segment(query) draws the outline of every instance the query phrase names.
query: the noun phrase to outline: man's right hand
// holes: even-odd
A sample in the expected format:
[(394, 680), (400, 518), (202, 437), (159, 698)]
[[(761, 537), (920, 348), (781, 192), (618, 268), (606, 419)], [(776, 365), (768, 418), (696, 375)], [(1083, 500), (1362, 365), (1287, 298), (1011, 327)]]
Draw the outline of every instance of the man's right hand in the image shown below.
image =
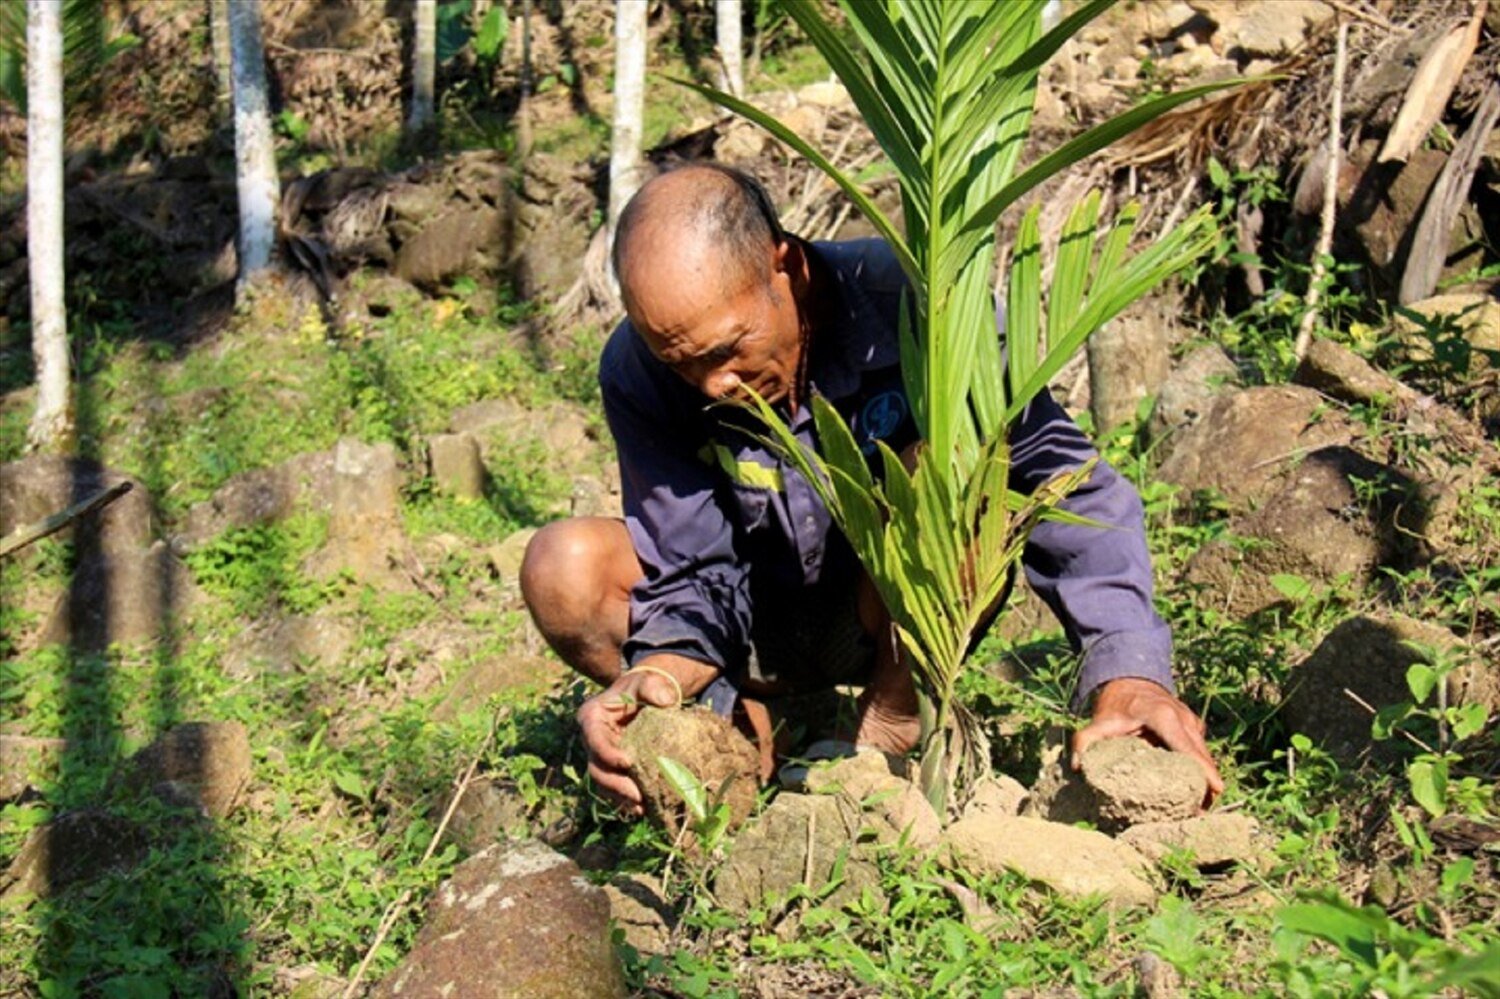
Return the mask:
[(644, 812), (640, 788), (627, 772), (633, 762), (621, 746), (621, 737), (626, 726), (636, 717), (642, 706), (675, 707), (678, 703), (678, 692), (669, 680), (657, 673), (641, 671), (624, 673), (600, 693), (584, 702), (576, 714), (589, 758), (588, 771), (600, 793), (627, 814), (638, 816)]

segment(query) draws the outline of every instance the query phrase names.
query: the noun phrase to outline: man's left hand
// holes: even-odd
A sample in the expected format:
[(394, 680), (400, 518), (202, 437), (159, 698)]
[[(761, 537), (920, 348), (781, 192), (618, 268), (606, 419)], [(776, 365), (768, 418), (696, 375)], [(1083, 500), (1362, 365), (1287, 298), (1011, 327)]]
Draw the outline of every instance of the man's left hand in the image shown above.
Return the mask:
[(1224, 789), (1224, 783), (1204, 741), (1205, 724), (1190, 708), (1160, 685), (1146, 679), (1122, 678), (1104, 683), (1096, 693), (1092, 721), (1072, 737), (1072, 757), (1074, 769), (1079, 767), (1083, 752), (1095, 742), (1112, 737), (1140, 737), (1165, 748), (1192, 756), (1204, 772), (1208, 786), (1204, 806), (1208, 808)]

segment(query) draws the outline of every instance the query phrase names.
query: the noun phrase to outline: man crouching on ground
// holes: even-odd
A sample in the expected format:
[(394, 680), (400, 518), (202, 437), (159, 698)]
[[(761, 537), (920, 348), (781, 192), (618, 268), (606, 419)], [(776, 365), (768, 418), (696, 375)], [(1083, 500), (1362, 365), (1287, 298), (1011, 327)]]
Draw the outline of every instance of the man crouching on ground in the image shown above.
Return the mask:
[[(627, 205), (618, 224), (612, 256), (627, 314), (604, 347), (600, 375), (604, 406), (620, 459), (624, 519), (570, 518), (544, 526), (528, 546), (520, 583), (538, 629), (566, 663), (605, 687), (577, 713), (596, 786), (628, 811), (639, 812), (641, 791), (629, 777), (619, 737), (643, 704), (670, 706), (695, 698), (727, 716), (741, 697), (750, 703), (844, 683), (862, 686), (854, 741), (899, 754), (913, 749), (919, 734), (914, 679), (893, 650), (888, 615), (808, 482), (760, 442), (758, 419), (739, 407), (711, 405), (751, 389), (778, 407), (803, 442), (816, 440), (808, 400), (816, 392), (836, 406), (867, 451), (880, 439), (898, 453), (918, 443), (900, 371), (897, 321), (905, 276), (882, 240), (813, 244), (782, 231), (768, 196), (752, 177), (714, 164), (681, 167), (649, 181)], [(1151, 570), (1138, 495), (1114, 470), (1101, 463), (1064, 506), (1116, 530), (1043, 523), (1033, 533), (1023, 560), (1031, 585), (1057, 614), (1082, 660), (1073, 709), (1093, 711), (1090, 723), (1074, 736), (1075, 759), (1090, 742), (1113, 736), (1140, 736), (1197, 758), (1215, 795), (1223, 785), (1203, 739), (1203, 722), (1173, 694), (1170, 630), (1153, 611)], [(1091, 444), (1045, 391), (1027, 408), (1012, 431), (1012, 487), (1026, 492), (1095, 456)], [(769, 743), (761, 749), (769, 776)]]

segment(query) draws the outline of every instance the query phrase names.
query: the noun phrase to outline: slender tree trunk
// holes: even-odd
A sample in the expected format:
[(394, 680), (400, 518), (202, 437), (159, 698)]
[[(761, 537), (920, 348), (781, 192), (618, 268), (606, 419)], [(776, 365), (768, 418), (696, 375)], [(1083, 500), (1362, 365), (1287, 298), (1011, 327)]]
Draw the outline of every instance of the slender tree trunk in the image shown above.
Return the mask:
[(725, 78), (725, 86), (730, 93), (738, 97), (744, 94), (744, 82), (742, 56), (742, 0), (716, 0), (715, 13), (717, 44)]
[(32, 336), (37, 382), (37, 406), (28, 430), (28, 447), (35, 450), (57, 450), (68, 445), (73, 430), (64, 286), (64, 242), (63, 155), (64, 145), (62, 0), (27, 0), (27, 98), (28, 102), (27, 191), (27, 217)]
[(417, 134), (430, 127), (434, 118), (435, 74), (436, 66), (436, 0), (416, 0), (413, 12), (414, 24), (413, 63), (413, 90), (407, 126), (408, 134)]
[(520, 72), (520, 94), (517, 112), (517, 153), (522, 162), (526, 159), (532, 147), (531, 99), (533, 86), (532, 73), (532, 47), (531, 38), (532, 0), (522, 0), (521, 16), (522, 54)]
[(217, 103), (222, 121), (229, 121), (232, 117), (233, 84), (229, 16), (229, 0), (209, 0), (212, 55), (218, 83)]
[(641, 184), (641, 153), (647, 32), (646, 28), (647, 0), (616, 0), (615, 43), (615, 78), (608, 216), (608, 227), (611, 237), (620, 212)]
[(261, 34), (260, 0), (229, 0), (232, 53), (234, 113), (239, 219), (239, 287), (243, 289), (271, 266), (276, 234), (276, 212), (280, 197), (279, 186), (270, 121)]

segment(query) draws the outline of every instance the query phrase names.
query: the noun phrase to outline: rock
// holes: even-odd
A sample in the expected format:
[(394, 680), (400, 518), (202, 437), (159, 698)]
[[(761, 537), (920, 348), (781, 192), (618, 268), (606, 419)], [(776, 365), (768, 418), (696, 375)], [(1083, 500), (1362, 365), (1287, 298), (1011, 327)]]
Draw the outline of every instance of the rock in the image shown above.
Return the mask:
[(29, 790), (53, 780), (67, 746), (65, 739), (0, 734), (0, 805), (21, 797)]
[(357, 637), (353, 623), (347, 618), (324, 608), (310, 615), (274, 616), (253, 622), (225, 652), (223, 667), (226, 675), (238, 679), (250, 679), (266, 671), (276, 674), (284, 674), (296, 669), (301, 663), (309, 662), (322, 666), (335, 666), (346, 662), (353, 654)]
[(1312, 585), (1329, 584), (1346, 575), (1358, 584), (1375, 578), (1382, 566), (1400, 567), (1411, 562), (1419, 523), (1398, 522), (1398, 517), (1417, 519), (1416, 504), (1406, 504), (1416, 494), (1415, 484), (1397, 471), (1371, 461), (1346, 447), (1327, 447), (1312, 452), (1279, 477), (1257, 511), (1231, 518), (1227, 533), (1239, 542), (1213, 541), (1190, 558), (1182, 577), (1200, 592), (1199, 602), (1240, 618), (1284, 602), (1288, 597), (1275, 585), (1276, 576), (1295, 576)]
[(589, 475), (574, 476), (572, 488), (570, 515), (576, 517), (604, 517), (614, 519), (623, 519), (622, 501), (618, 490), (611, 490), (610, 486), (597, 476)]
[(67, 643), (78, 649), (102, 649), (114, 643), (133, 645), (154, 642), (165, 635), (201, 596), (189, 570), (173, 555), (167, 543), (158, 541), (148, 548), (86, 558), (75, 570), (70, 589), (59, 597), (42, 631), (42, 643)]
[(312, 556), (306, 568), (310, 575), (320, 578), (347, 572), (357, 581), (385, 586), (404, 579), (391, 571), (392, 556), (405, 546), (399, 515), (401, 476), (396, 448), (388, 442), (371, 445), (352, 438), (343, 438), (334, 449), (333, 499), (326, 547)]
[(147, 490), (137, 481), (94, 462), (51, 455), (37, 454), (0, 466), (0, 536), (63, 511), (84, 499), (126, 481), (133, 483), (132, 490), (56, 536), (65, 539), (75, 535), (81, 527), (98, 539), (98, 548), (107, 554), (130, 553), (149, 546), (153, 539), (151, 500)]
[(1189, 818), (1197, 814), (1206, 796), (1207, 780), (1197, 762), (1188, 755), (1154, 747), (1135, 737), (1103, 739), (1088, 748), (1081, 760), (1083, 777), (1095, 794), (1100, 827), (1113, 831), (1140, 823), (1165, 821)]
[(904, 775), (904, 766), (897, 773), (886, 753), (864, 748), (851, 757), (822, 764), (809, 769), (806, 783), (809, 791), (820, 794), (843, 793), (859, 804), (875, 835), (875, 843), (893, 845), (903, 842), (919, 852), (925, 852), (936, 846), (941, 834), (941, 821), (921, 790)]
[(1335, 410), (1314, 390), (1298, 386), (1255, 387), (1218, 396), (1201, 419), (1181, 433), (1159, 471), (1160, 478), (1187, 491), (1212, 490), (1223, 497), (1236, 509), (1247, 509), (1261, 502), (1274, 487), (1283, 468), (1299, 456), (1329, 445), (1350, 443), (1358, 438), (1359, 430), (1347, 417)]
[(755, 126), (747, 122), (733, 121), (726, 128), (714, 148), (716, 158), (728, 163), (749, 163), (755, 161), (764, 150), (767, 141), (763, 133)]
[[(720, 795), (729, 808), (729, 830), (737, 829), (747, 819), (756, 802), (760, 757), (757, 748), (729, 722), (705, 708), (662, 709), (646, 706), (625, 729), (621, 746), (633, 761), (629, 773), (641, 788), (646, 814), (673, 837), (690, 821), (682, 799), (657, 763), (663, 756), (687, 767), (705, 788), (711, 801)], [(690, 835), (684, 839), (684, 846), (692, 850), (697, 843)]]
[(129, 870), (145, 858), (149, 845), (145, 830), (131, 821), (100, 809), (89, 808), (63, 814), (32, 830), (0, 880), (6, 886), (0, 893), (0, 901), (9, 901), (22, 896), (47, 897), (75, 883), (91, 879), (111, 871)]
[(145, 787), (168, 781), (191, 792), (207, 815), (216, 818), (227, 817), (238, 803), (252, 776), (252, 762), (247, 730), (241, 722), (202, 722), (177, 724), (135, 755), (128, 765), (127, 782), (136, 787)]
[(491, 569), (504, 585), (518, 587), (520, 572), (527, 548), (539, 530), (535, 528), (524, 528), (511, 534), (503, 541), (486, 549), (485, 554)]
[[(1405, 161), (1376, 162), (1380, 144), (1372, 139), (1352, 152), (1347, 173), (1351, 174), (1350, 183), (1340, 179), (1340, 216), (1352, 226), (1351, 241), (1361, 247), (1383, 284), (1396, 288), (1406, 267), (1412, 238), (1433, 186), (1446, 164), (1448, 154), (1433, 148), (1418, 149)], [(1483, 259), (1475, 256), (1473, 243), (1484, 227), (1476, 205), (1467, 202), (1454, 221), (1442, 277), (1451, 277), (1477, 267)], [(1315, 159), (1309, 163), (1307, 184), (1318, 183), (1312, 172), (1319, 167)]]
[(1208, 412), (1216, 398), (1239, 384), (1239, 372), (1230, 356), (1216, 343), (1196, 348), (1183, 357), (1161, 384), (1148, 426), (1149, 438), (1153, 443), (1171, 439), (1195, 423)]
[(1081, 822), (1098, 824), (1097, 804), (1093, 791), (1070, 763), (1070, 733), (1061, 727), (1051, 727), (1043, 736), (1038, 777), (1021, 807), (1020, 815), (1070, 825)]
[(1289, 730), (1307, 734), (1341, 761), (1352, 762), (1371, 750), (1385, 748), (1388, 756), (1395, 748), (1371, 740), (1371, 714), (1345, 693), (1346, 689), (1377, 710), (1412, 698), (1405, 678), (1412, 664), (1433, 662), (1420, 646), (1435, 650), (1441, 655), (1460, 658), (1460, 666), (1446, 678), (1448, 705), (1483, 703), (1493, 711), (1500, 706), (1500, 679), (1481, 663), (1462, 660), (1463, 646), (1451, 633), (1441, 627), (1396, 614), (1351, 617), (1334, 628), (1306, 660), (1291, 671), (1283, 712)]
[(1254, 56), (1283, 57), (1300, 48), (1309, 32), (1333, 16), (1333, 9), (1319, 0), (1283, 0), (1270, 4), (1232, 0), (1188, 0), (1189, 6), (1218, 25), (1213, 41), (1215, 48), (1245, 61)]
[(1142, 402), (1157, 392), (1170, 372), (1170, 352), (1175, 327), (1170, 300), (1152, 298), (1136, 302), (1086, 341), (1090, 391), (1090, 410), (1098, 431), (1106, 431), (1125, 423), (1133, 423)]
[(1480, 414), (1488, 420), (1500, 415), (1500, 390), (1492, 373), (1500, 367), (1500, 299), (1484, 294), (1447, 294), (1413, 303), (1393, 319), (1392, 331), (1400, 344), (1405, 362), (1440, 372), (1443, 382), (1451, 384), (1461, 393), (1482, 384), (1478, 399)]
[(451, 277), (482, 268), (475, 259), (479, 253), (500, 246), (504, 234), (505, 218), (499, 210), (483, 205), (467, 206), (451, 203), (447, 211), (427, 221), (397, 249), (392, 271), (399, 278), (421, 287), (435, 288)]
[(988, 817), (1010, 817), (1020, 815), (1030, 793), (1019, 781), (1005, 774), (994, 774), (979, 780), (963, 810), (961, 819), (982, 819)]
[(486, 655), (472, 663), (452, 682), (432, 713), (434, 720), (446, 722), (455, 720), (467, 712), (483, 710), (492, 696), (525, 687), (545, 687), (567, 678), (570, 672), (556, 660), (517, 649), (502, 656)]
[(664, 896), (661, 882), (655, 876), (640, 874), (620, 874), (602, 887), (609, 901), (611, 920), (615, 927), (623, 933), (623, 942), (643, 955), (669, 953), (671, 933), (677, 921), (676, 915)]
[(769, 893), (782, 901), (793, 888), (804, 888), (816, 895), (827, 886), (837, 865), (842, 862), (843, 880), (821, 904), (835, 908), (858, 899), (866, 887), (875, 888), (879, 885), (879, 871), (856, 847), (862, 823), (859, 807), (843, 794), (811, 795), (782, 793), (734, 839), (714, 881), (714, 896), (725, 910), (740, 917), (761, 905)]
[(780, 122), (793, 132), (816, 146), (820, 142), (827, 127), (828, 119), (826, 110), (820, 106), (809, 104), (802, 104), (793, 107), (779, 116)]
[(1377, 369), (1348, 349), (1331, 340), (1314, 338), (1293, 376), (1294, 383), (1306, 386), (1338, 400), (1353, 403), (1391, 402), (1406, 399), (1416, 395), (1411, 389)]
[(486, 471), (482, 462), (479, 445), (472, 435), (462, 434), (436, 434), (428, 438), (430, 472), (435, 486), (440, 493), (457, 498), (475, 500), (484, 498)]
[(831, 109), (846, 107), (851, 104), (848, 92), (839, 82), (825, 81), (806, 85), (797, 92), (797, 100), (799, 104)]
[(251, 527), (284, 519), (300, 509), (323, 513), (331, 511), (334, 492), (334, 455), (330, 450), (297, 456), (277, 466), (240, 473), (229, 480), (207, 500), (196, 504), (189, 510), (181, 532), (173, 538), (174, 547), (195, 547), (231, 528)]
[(1258, 825), (1252, 817), (1236, 813), (1213, 812), (1177, 821), (1151, 822), (1134, 825), (1122, 832), (1118, 838), (1151, 860), (1159, 862), (1171, 853), (1184, 853), (1190, 856), (1194, 864), (1201, 869), (1215, 869), (1238, 863), (1254, 867), (1263, 854), (1256, 844)]
[(1098, 832), (1034, 818), (987, 816), (963, 819), (949, 827), (943, 838), (952, 862), (975, 874), (984, 875), (1011, 871), (1073, 900), (1099, 898), (1116, 907), (1153, 905), (1157, 893), (1148, 880), (1149, 862), (1132, 848)]
[(602, 999), (625, 996), (624, 980), (610, 940), (608, 898), (602, 890), (589, 883), (572, 861), (536, 841), (491, 846), (460, 864), (429, 901), (425, 920), (412, 949), (400, 966), (373, 991), (379, 997), (479, 996), (525, 996), (537, 999)]
[[(558, 807), (529, 804), (523, 794), (511, 781), (491, 775), (472, 781), (454, 809), (449, 822), (449, 835), (465, 852), (476, 853), (498, 842), (538, 836), (562, 815)], [(448, 803), (445, 798), (439, 811), (445, 810)]]
[(449, 416), (449, 428), (452, 433), (478, 435), (495, 428), (512, 432), (529, 420), (529, 411), (510, 398), (480, 400), (458, 408)]

